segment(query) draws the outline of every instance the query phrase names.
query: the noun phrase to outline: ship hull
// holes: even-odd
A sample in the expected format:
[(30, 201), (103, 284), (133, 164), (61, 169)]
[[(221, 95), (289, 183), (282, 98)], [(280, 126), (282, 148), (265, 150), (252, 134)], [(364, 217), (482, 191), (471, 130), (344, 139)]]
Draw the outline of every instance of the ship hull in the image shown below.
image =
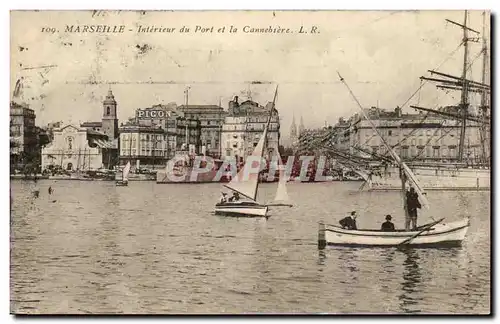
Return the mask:
[(266, 217), (268, 209), (267, 206), (260, 205), (256, 203), (246, 202), (228, 202), (230, 203), (216, 204), (215, 211), (216, 215), (236, 217)]
[[(490, 190), (491, 174), (489, 169), (457, 168), (443, 168), (421, 167), (411, 167), (412, 170), (422, 188), (429, 191), (434, 190), (448, 190), (452, 191), (471, 190), (476, 190), (485, 191)], [(401, 182), (398, 169), (392, 168), (385, 172), (380, 176), (376, 175), (372, 175), (371, 183), (369, 190), (379, 191), (396, 190), (401, 190)]]

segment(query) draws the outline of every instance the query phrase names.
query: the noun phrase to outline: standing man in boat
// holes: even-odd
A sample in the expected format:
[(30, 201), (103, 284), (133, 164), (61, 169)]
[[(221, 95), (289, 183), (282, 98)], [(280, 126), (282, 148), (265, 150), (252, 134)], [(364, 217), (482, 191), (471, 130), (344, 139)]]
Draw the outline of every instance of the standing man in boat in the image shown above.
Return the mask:
[(384, 231), (393, 231), (395, 230), (395, 226), (394, 225), (391, 221), (392, 219), (391, 215), (386, 215), (385, 219), (387, 220), (381, 225), (381, 230)]
[(356, 211), (352, 211), (350, 216), (348, 216), (340, 220), (339, 223), (342, 227), (342, 228), (352, 230), (357, 230), (356, 220), (357, 214), (356, 216)]
[(417, 209), (422, 207), (418, 199), (418, 195), (413, 187), (410, 187), (410, 189), (406, 194), (407, 206), (412, 230), (416, 230), (417, 228), (417, 218), (418, 214)]

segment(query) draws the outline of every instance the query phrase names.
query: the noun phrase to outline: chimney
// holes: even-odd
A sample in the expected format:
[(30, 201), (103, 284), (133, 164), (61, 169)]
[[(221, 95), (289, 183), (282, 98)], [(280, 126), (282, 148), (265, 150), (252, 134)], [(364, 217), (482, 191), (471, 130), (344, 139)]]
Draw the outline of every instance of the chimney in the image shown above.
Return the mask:
[(238, 96), (235, 96), (234, 99), (235, 104), (238, 106), (239, 105), (238, 100)]

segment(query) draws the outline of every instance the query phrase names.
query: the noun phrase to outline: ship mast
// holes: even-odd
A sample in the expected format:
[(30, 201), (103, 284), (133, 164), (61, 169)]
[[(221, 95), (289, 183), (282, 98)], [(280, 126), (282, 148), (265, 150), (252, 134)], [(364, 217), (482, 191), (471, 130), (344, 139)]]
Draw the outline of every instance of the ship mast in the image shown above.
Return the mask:
[[(488, 48), (486, 36), (486, 11), (483, 11), (483, 22), (482, 39), (483, 43), (482, 52), (482, 76), (481, 83), (485, 84), (486, 80), (486, 74), (488, 62), (488, 53), (487, 55)], [(480, 128), (480, 136), (482, 155), (481, 162), (487, 162), (487, 154), (486, 150), (485, 143), (487, 139), (487, 126), (481, 123)], [(485, 123), (488, 119), (488, 114), (487, 110), (489, 105), (489, 96), (488, 92), (484, 89), (481, 93), (481, 111), (483, 120)]]
[(469, 49), (468, 44), (469, 38), (468, 40), (467, 17), (467, 9), (464, 14), (463, 33), (464, 55), (462, 77), (462, 82), (461, 101), (460, 106), (462, 114), (462, 124), (459, 143), (458, 161), (461, 162), (463, 161), (464, 153), (464, 149), (466, 126), (467, 118), (469, 102), (468, 97), (468, 83), (466, 82), (467, 76), (468, 57), (468, 53)]

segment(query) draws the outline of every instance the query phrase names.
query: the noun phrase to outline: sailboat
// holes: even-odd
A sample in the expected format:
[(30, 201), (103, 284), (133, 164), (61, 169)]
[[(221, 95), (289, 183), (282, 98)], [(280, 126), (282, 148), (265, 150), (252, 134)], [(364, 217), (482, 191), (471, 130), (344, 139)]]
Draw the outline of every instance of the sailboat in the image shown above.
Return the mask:
[[(410, 231), (408, 224), (406, 229), (387, 232), (375, 229), (348, 230), (336, 225), (329, 225), (319, 222), (318, 243), (318, 248), (322, 249), (327, 245), (360, 246), (375, 246), (380, 247), (387, 246), (391, 247), (412, 246), (426, 247), (433, 246), (453, 246), (460, 245), (465, 238), (470, 222), (468, 218), (446, 224), (443, 223), (444, 217)], [(340, 80), (345, 85), (356, 102), (365, 118), (369, 121), (372, 128), (387, 149), (395, 163), (400, 166), (401, 190), (405, 215), (406, 223), (409, 224), (409, 217), (406, 202), (406, 182), (408, 181), (417, 194), (420, 202), (423, 207), (429, 208), (429, 204), (425, 192), (418, 182), (416, 177), (411, 170), (401, 159), (380, 134), (377, 128), (365, 113), (361, 105), (343, 78), (339, 74)]]
[(131, 165), (129, 160), (124, 168), (122, 172), (122, 179), (116, 181), (116, 186), (128, 186), (128, 174), (129, 176)]
[[(273, 102), (269, 116), (262, 135), (258, 143), (251, 154), (247, 159), (244, 165), (238, 173), (225, 187), (245, 197), (248, 200), (242, 200), (219, 203), (215, 204), (215, 213), (218, 215), (242, 217), (267, 217), (268, 206), (291, 206), (291, 204), (279, 203), (270, 205), (257, 202), (257, 198), (259, 185), (259, 171), (251, 173), (250, 170), (260, 170), (263, 160), (264, 151), (267, 141), (267, 136), (275, 105), (278, 87), (276, 89)], [(281, 165), (280, 173), (280, 179), (275, 200), (287, 202), (288, 196), (286, 190), (286, 180), (284, 167)], [(281, 159), (278, 154), (278, 166), (279, 168)], [(282, 177), (281, 172), (284, 172)]]

